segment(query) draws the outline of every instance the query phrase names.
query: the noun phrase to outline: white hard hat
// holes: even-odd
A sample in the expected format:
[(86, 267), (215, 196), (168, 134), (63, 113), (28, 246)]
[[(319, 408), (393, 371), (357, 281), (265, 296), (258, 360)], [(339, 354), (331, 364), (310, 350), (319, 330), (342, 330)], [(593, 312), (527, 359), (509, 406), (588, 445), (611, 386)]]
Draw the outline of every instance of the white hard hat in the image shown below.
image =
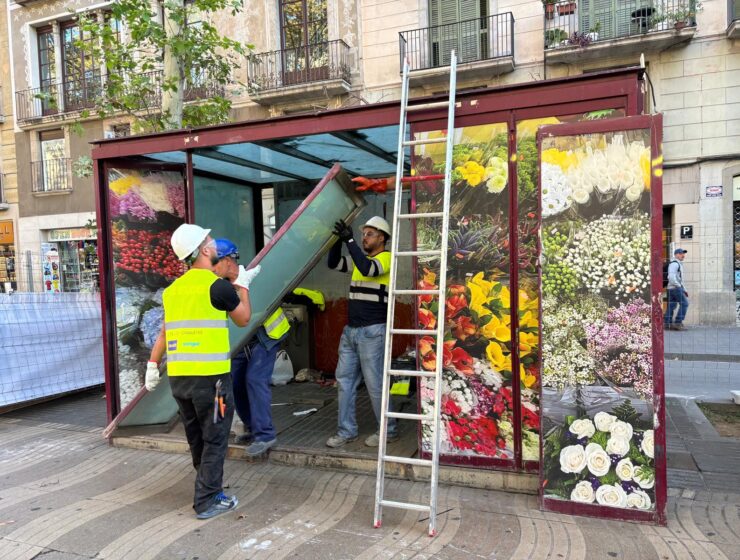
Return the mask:
[(385, 233), (389, 238), (391, 235), (391, 228), (387, 221), (383, 218), (379, 216), (374, 216), (367, 221), (361, 228), (372, 227), (376, 229)]
[(209, 234), (211, 230), (202, 228), (200, 226), (185, 223), (179, 226), (173, 233), (171, 239), (171, 244), (173, 249), (179, 260), (184, 260), (194, 252), (206, 238)]

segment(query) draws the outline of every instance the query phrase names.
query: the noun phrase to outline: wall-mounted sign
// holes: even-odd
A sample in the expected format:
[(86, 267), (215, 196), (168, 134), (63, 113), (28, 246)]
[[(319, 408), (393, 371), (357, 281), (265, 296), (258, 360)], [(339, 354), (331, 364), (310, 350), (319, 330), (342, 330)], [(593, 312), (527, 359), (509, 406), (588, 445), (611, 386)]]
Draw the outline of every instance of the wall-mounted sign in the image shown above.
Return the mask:
[(683, 239), (692, 239), (693, 237), (693, 225), (683, 225), (685, 226), (680, 226), (680, 238)]
[(78, 240), (97, 239), (97, 230), (90, 228), (68, 228), (66, 229), (60, 229), (50, 230), (48, 233), (48, 240), (51, 242)]
[(6, 220), (4, 221), (0, 221), (0, 244), (14, 244), (14, 235), (13, 220)]
[(735, 270), (734, 272), (734, 276), (735, 278), (734, 283), (736, 287), (740, 286), (740, 270)]
[(723, 196), (723, 186), (720, 185), (716, 186), (705, 186), (705, 194), (706, 198), (717, 198)]

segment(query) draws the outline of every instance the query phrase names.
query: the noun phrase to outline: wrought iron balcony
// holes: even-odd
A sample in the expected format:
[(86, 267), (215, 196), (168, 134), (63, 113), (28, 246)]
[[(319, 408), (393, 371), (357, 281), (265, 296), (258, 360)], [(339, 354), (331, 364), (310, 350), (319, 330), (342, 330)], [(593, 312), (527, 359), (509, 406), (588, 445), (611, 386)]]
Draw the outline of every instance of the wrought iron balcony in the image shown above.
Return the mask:
[(31, 162), (32, 181), (32, 192), (37, 193), (45, 193), (68, 192), (72, 191), (71, 172), (71, 158), (55, 158)]
[[(612, 4), (607, 3), (606, 9), (594, 1), (588, 3), (563, 1), (545, 4), (545, 21), (544, 46), (550, 56), (555, 51), (560, 49), (569, 50), (617, 41), (621, 44), (634, 43), (637, 53), (652, 41), (656, 49), (689, 40), (695, 31), (696, 22), (697, 0), (621, 0)], [(620, 47), (620, 54), (632, 54), (626, 51)]]
[(426, 70), (448, 66), (450, 62), (450, 52), (455, 49), (458, 57), (458, 64), (473, 63), (504, 58), (514, 58), (514, 18), (512, 13), (507, 12), (448, 24), (400, 32), (400, 52), (401, 70), (405, 59), (408, 56), (411, 71)]
[(294, 48), (262, 53), (250, 57), (248, 64), (248, 88), (250, 95), (254, 98), (270, 92), (294, 86), (302, 86), (333, 81), (343, 81), (348, 89), (351, 73), (350, 48), (342, 39)]
[(49, 116), (59, 115), (76, 112), (86, 109), (93, 108), (102, 91), (102, 79), (98, 76), (92, 76), (84, 79), (72, 80), (57, 84), (49, 84), (38, 87), (16, 92), (17, 119), (21, 123)]
[[(67, 115), (95, 107), (103, 94), (104, 80), (99, 77), (83, 80), (76, 80), (58, 84), (51, 84), (16, 92), (18, 122), (23, 124), (50, 117)], [(136, 94), (141, 96), (141, 109), (158, 107), (161, 103), (163, 71), (153, 71), (139, 75)], [(224, 87), (207, 78), (206, 73), (199, 73), (186, 83), (184, 97), (186, 103), (225, 94)]]

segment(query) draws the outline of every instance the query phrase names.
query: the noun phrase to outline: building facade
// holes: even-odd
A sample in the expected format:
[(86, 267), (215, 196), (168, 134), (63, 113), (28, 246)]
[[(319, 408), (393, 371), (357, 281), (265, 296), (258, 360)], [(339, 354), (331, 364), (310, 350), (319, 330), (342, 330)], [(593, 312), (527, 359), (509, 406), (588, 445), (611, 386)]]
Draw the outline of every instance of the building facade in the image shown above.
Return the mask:
[[(665, 113), (664, 237), (666, 257), (677, 245), (689, 250), (685, 275), (692, 301), (688, 322), (726, 325), (736, 321), (736, 290), (740, 284), (740, 192), (740, 28), (740, 3), (736, 0), (651, 0), (552, 2), (548, 0), (245, 0), (243, 11), (235, 17), (219, 14), (210, 15), (227, 36), (255, 45), (254, 55), (235, 73), (235, 85), (227, 91), (233, 103), (233, 120), (246, 121), (399, 99), (402, 61), (407, 58), (412, 71), (411, 95), (417, 98), (446, 90), (450, 49), (459, 52), (458, 85), (460, 90), (542, 80), (640, 64), (642, 56), (650, 78), (650, 110)], [(14, 247), (17, 252), (37, 254), (40, 263), (51, 244), (77, 262), (94, 240), (94, 201), (91, 178), (72, 174), (72, 163), (89, 153), (88, 140), (128, 133), (126, 118), (82, 122), (82, 134), (71, 133), (70, 125), (90, 102), (103, 73), (71, 47), (77, 32), (67, 1), (8, 1), (2, 33), (8, 33), (9, 80), (4, 80), (3, 158), (13, 145), (17, 156), (2, 160), (7, 200), (18, 200)], [(74, 10), (96, 10), (103, 18), (108, 4), (77, 0)], [(43, 289), (43, 278), (38, 277), (28, 289)]]

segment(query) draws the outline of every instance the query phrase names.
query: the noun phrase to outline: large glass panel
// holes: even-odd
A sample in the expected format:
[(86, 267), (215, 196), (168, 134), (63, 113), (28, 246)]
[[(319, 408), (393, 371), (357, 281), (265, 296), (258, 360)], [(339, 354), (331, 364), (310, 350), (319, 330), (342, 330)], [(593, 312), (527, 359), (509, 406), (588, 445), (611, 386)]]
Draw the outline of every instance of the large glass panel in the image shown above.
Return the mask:
[(539, 401), (541, 370), (539, 340), (540, 277), (536, 266), (539, 247), (538, 159), (536, 136), (538, 127), (544, 125), (593, 120), (609, 117), (623, 116), (622, 110), (605, 110), (570, 115), (517, 121), (516, 134), (518, 268), (519, 293), (518, 306), (519, 336), (518, 340), (520, 371), (522, 460), (533, 464), (539, 461), (540, 434), (540, 410)]
[[(340, 219), (351, 221), (360, 211), (364, 203), (347, 176), (337, 164), (332, 169), (251, 263), (248, 268), (260, 263), (262, 270), (250, 286), (250, 298), (252, 317), (248, 325), (240, 330), (236, 342), (232, 337), (232, 351), (244, 344), (277, 306), (284, 295), (294, 288), (326, 252), (335, 239), (332, 234), (333, 224)], [(162, 424), (172, 419), (176, 413), (177, 407), (169, 389), (166, 375), (157, 390), (151, 393), (144, 390), (140, 391), (133, 406), (120, 415), (120, 426), (132, 426)]]
[[(512, 347), (509, 233), (508, 132), (506, 123), (455, 128), (447, 271), (439, 271), (439, 258), (419, 257), (417, 267), (418, 289), (432, 289), (437, 286), (439, 274), (446, 274), (447, 284), (444, 349), (436, 349), (436, 340), (431, 336), (420, 337), (417, 350), (421, 368), (434, 370), (437, 351), (443, 351), (443, 368), (441, 458), (443, 462), (472, 462), (495, 459), (513, 460), (514, 454), (514, 401), (512, 391)], [(412, 175), (444, 173), (445, 144), (429, 144), (414, 155)], [(441, 210), (443, 190), (441, 180), (417, 183), (415, 190), (415, 212), (428, 212)], [(424, 250), (440, 247), (441, 220), (423, 219), (416, 224), (417, 249)], [(435, 329), (438, 309), (437, 297), (421, 296), (418, 302), (418, 319), (420, 328)], [(421, 381), (421, 404), (423, 413), (431, 413), (434, 380)], [(434, 429), (426, 422), (423, 426), (421, 448), (429, 454)], [(416, 138), (439, 137), (443, 132), (417, 133)]]
[[(247, 186), (221, 180), (196, 176), (194, 180), (195, 214), (195, 223), (205, 228), (211, 229), (211, 235), (214, 239), (227, 238), (231, 240), (237, 245), (240, 255), (240, 261), (245, 264), (251, 261), (255, 255), (254, 209), (252, 188)], [(240, 337), (241, 329), (229, 321), (229, 326), (232, 343), (236, 342)]]
[(555, 501), (654, 511), (656, 475), (653, 412), (653, 359), (651, 281), (651, 139), (649, 129), (602, 133), (544, 137), (541, 144), (542, 272), (542, 340), (543, 458), (544, 502)]
[(178, 171), (112, 168), (108, 170), (109, 202), (109, 213), (111, 221), (114, 285), (115, 291), (119, 400), (121, 409), (130, 402), (143, 385), (144, 375), (151, 348), (159, 333), (163, 319), (162, 294), (164, 288), (183, 272), (183, 265), (176, 257), (170, 246), (171, 233), (186, 220), (184, 175)]

